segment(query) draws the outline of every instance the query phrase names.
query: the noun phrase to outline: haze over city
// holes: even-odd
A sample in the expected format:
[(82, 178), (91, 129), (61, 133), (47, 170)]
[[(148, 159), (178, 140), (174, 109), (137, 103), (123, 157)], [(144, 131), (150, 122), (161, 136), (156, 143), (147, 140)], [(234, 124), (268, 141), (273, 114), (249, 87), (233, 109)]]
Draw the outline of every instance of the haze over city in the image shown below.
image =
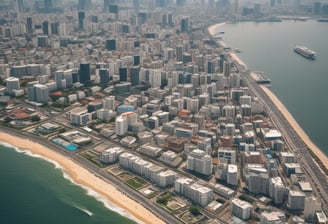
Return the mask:
[(4, 184), (0, 186), (0, 197), (5, 199), (0, 206), (0, 223), (264, 223), (327, 223), (328, 199), (328, 163), (325, 133), (326, 124), (324, 99), (326, 95), (322, 86), (327, 80), (323, 75), (328, 69), (325, 63), (328, 51), (324, 41), (328, 16), (328, 1), (278, 0), (245, 1), (239, 0), (85, 0), (73, 1), (37, 0), (1, 0), (0, 5), (0, 172)]

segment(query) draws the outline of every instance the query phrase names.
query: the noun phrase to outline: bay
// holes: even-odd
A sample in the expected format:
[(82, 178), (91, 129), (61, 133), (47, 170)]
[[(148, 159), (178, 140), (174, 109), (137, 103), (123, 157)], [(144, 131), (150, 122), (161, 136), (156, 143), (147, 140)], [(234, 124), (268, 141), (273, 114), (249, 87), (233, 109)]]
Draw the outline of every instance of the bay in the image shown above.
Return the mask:
[[(5, 145), (0, 145), (0, 175), (1, 179), (0, 190), (0, 196), (1, 200), (0, 207), (0, 223), (31, 224), (41, 223), (54, 224), (61, 223), (66, 224), (77, 223), (81, 224), (104, 223), (135, 223), (135, 222), (105, 207), (103, 203), (90, 195), (94, 193), (74, 184), (64, 177), (62, 170), (57, 167), (53, 164), (40, 158), (35, 157), (28, 153), (10, 148)], [(115, 210), (121, 210), (124, 214), (124, 211), (114, 205), (110, 205)]]
[[(226, 24), (217, 28), (216, 33), (225, 32), (222, 36), (225, 43), (233, 49), (237, 48), (242, 52), (238, 55), (247, 65), (250, 70), (257, 71), (264, 71), (272, 81), (271, 89), (283, 103), (310, 138), (327, 156), (328, 154), (328, 139), (326, 135), (326, 131), (328, 122), (328, 106), (327, 102), (328, 90), (327, 86), (328, 80), (328, 46), (326, 37), (328, 36), (328, 23), (321, 23), (314, 20), (302, 21), (290, 21), (267, 23), (243, 22), (232, 24)], [(295, 45), (304, 45), (313, 50), (318, 54), (316, 60), (309, 60), (295, 53), (293, 49)]]

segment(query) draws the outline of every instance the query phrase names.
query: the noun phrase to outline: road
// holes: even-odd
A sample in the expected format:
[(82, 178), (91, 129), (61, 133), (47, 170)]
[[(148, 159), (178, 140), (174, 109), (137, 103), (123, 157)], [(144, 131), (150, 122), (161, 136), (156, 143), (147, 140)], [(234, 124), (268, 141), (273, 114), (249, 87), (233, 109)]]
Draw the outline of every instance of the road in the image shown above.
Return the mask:
[(86, 160), (76, 153), (70, 152), (55, 144), (39, 136), (34, 135), (7, 127), (3, 126), (0, 126), (0, 131), (8, 133), (22, 138), (26, 138), (36, 142), (65, 156), (70, 158), (79, 165), (116, 188), (130, 198), (136, 201), (145, 207), (155, 215), (167, 223), (178, 224), (182, 223), (179, 219), (169, 213), (160, 207), (152, 201), (143, 196), (143, 195), (124, 184), (116, 177), (111, 174), (105, 170), (101, 169), (92, 163)]
[(322, 172), (314, 160), (312, 156), (309, 151), (310, 150), (293, 128), (281, 112), (269, 97), (255, 81), (251, 76), (249, 71), (246, 70), (245, 72), (242, 72), (242, 79), (244, 83), (248, 86), (250, 91), (258, 98), (260, 103), (264, 106), (264, 109), (268, 114), (272, 121), (276, 126), (281, 133), (290, 151), (294, 153), (297, 160), (302, 166), (308, 181), (312, 183), (314, 194), (321, 199), (322, 205), (322, 209), (327, 212), (328, 208), (328, 183), (326, 175)]

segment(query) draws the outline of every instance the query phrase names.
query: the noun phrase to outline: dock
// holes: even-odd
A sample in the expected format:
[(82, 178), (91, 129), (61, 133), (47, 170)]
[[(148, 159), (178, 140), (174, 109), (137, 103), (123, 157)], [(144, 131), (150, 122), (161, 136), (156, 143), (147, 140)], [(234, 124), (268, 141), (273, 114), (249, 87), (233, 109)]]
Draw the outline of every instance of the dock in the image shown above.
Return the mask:
[(253, 71), (251, 74), (252, 78), (259, 84), (271, 84), (271, 80), (266, 76), (264, 72), (260, 71)]

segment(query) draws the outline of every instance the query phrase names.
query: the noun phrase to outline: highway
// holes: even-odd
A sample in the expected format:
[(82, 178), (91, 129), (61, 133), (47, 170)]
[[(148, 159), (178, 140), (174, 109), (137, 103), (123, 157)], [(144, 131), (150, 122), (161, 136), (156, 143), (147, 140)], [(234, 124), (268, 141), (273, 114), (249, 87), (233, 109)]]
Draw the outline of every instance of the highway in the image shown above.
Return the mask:
[(316, 196), (320, 198), (322, 203), (322, 209), (327, 212), (328, 208), (328, 183), (326, 175), (322, 172), (314, 160), (312, 156), (309, 151), (310, 150), (293, 128), (281, 112), (268, 96), (262, 89), (255, 81), (251, 76), (249, 71), (245, 70), (241, 76), (242, 80), (253, 94), (255, 96), (259, 99), (259, 101), (264, 107), (264, 109), (268, 114), (274, 124), (281, 133), (284, 139), (286, 144), (291, 152), (295, 153), (295, 156), (298, 162), (302, 167), (309, 182), (312, 183), (313, 190)]

